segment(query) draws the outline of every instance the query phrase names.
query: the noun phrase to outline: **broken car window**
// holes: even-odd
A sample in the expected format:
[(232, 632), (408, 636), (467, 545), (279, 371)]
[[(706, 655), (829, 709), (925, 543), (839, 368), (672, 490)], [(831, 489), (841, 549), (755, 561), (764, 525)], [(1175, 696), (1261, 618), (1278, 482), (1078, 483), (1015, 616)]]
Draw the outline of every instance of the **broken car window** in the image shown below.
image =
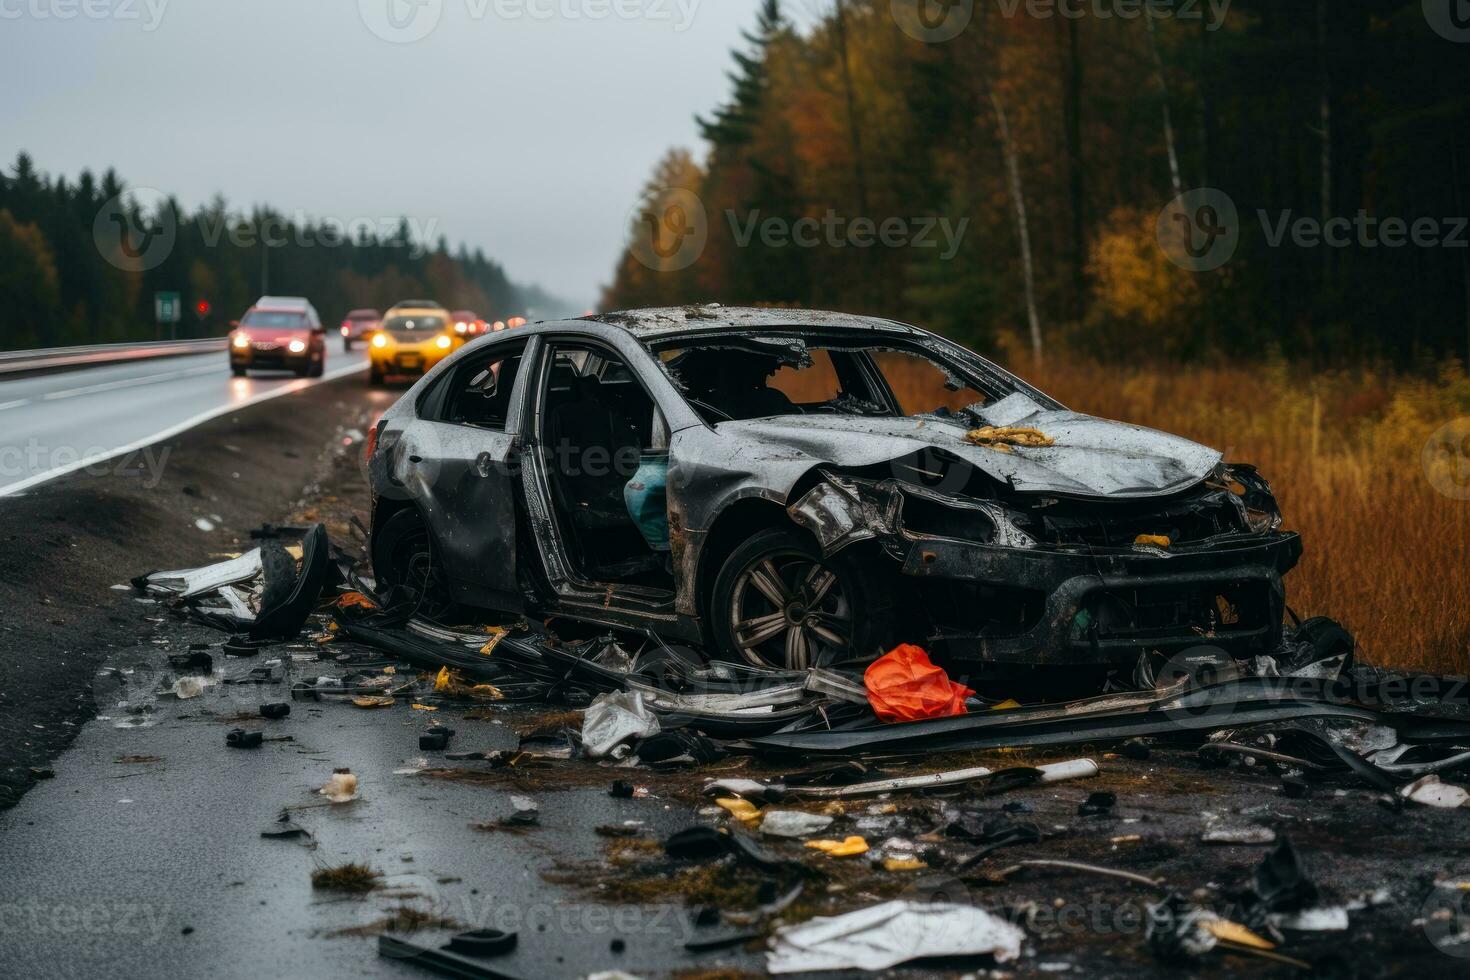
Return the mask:
[(873, 353), (873, 360), (895, 395), (904, 414), (908, 416), (935, 413), (941, 410), (958, 411), (988, 402), (987, 396), (965, 382), (951, 369), (945, 368), (930, 357), (899, 350), (884, 350)]
[(444, 382), (449, 386), (441, 421), (501, 431), (506, 431), (515, 383), (520, 370), (526, 345), (522, 343), (508, 348), (504, 347), (465, 362)]
[(992, 399), (963, 378), (958, 367), (944, 363), (930, 353), (884, 345), (822, 344), (814, 340), (789, 350), (774, 346), (733, 342), (727, 345), (662, 350), (659, 357), (696, 411), (709, 423), (781, 416), (818, 414), (892, 417), (954, 412), (986, 403)]

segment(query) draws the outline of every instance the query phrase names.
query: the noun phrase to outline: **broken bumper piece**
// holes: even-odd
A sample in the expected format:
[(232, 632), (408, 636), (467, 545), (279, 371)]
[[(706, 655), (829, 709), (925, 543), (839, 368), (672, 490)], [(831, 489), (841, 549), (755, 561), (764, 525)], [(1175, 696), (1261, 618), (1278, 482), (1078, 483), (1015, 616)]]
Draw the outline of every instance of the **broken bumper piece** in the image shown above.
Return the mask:
[(1145, 648), (1173, 653), (1206, 642), (1241, 657), (1279, 648), (1286, 600), (1282, 576), (1297, 564), (1303, 549), (1296, 534), (1276, 534), (1166, 551), (1142, 550), (1091, 554), (1016, 548), (947, 539), (920, 538), (910, 545), (903, 560), (903, 573), (916, 578), (961, 582), (1032, 597), (1030, 612), (1020, 629), (1003, 635), (980, 635), (943, 625), (934, 646), (951, 658), (1017, 663), (1123, 663)]

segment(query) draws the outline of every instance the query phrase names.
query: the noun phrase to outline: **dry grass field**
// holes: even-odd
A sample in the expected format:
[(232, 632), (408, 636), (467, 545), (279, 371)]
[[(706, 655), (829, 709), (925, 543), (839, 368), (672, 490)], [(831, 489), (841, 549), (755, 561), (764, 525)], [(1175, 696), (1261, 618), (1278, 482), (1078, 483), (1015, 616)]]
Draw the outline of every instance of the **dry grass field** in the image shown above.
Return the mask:
[[(1283, 364), (1256, 366), (1120, 366), (1058, 356), (1036, 371), (1023, 358), (1018, 373), (1074, 410), (1173, 432), (1222, 450), (1228, 461), (1254, 463), (1274, 487), (1290, 528), (1302, 533), (1306, 556), (1288, 578), (1288, 602), (1303, 618), (1323, 614), (1338, 619), (1357, 635), (1364, 658), (1379, 665), (1451, 673), (1470, 673), (1470, 377), (1455, 363), (1430, 378), (1370, 370), (1310, 374)], [(942, 382), (936, 370), (891, 353), (880, 358), (902, 404), (911, 412), (933, 407)], [(819, 360), (816, 370), (776, 377), (774, 383), (799, 402), (828, 398), (838, 389), (835, 375)], [(956, 409), (974, 399), (961, 391), (941, 400)]]
[[(1056, 359), (1041, 370), (1020, 369), (1027, 379), (1075, 410), (1171, 431), (1221, 449), (1231, 461), (1254, 462), (1274, 486), (1290, 527), (1303, 535), (1306, 557), (1288, 579), (1290, 604), (1303, 616), (1332, 615), (1357, 633), (1364, 658), (1381, 665), (1446, 672), (1470, 672), (1470, 501), (1437, 491), (1436, 484), (1470, 497), (1470, 381), (1456, 365), (1429, 379), (1371, 371), (1307, 374), (1285, 367), (1121, 367)], [(1458, 420), (1450, 440), (1441, 428)]]

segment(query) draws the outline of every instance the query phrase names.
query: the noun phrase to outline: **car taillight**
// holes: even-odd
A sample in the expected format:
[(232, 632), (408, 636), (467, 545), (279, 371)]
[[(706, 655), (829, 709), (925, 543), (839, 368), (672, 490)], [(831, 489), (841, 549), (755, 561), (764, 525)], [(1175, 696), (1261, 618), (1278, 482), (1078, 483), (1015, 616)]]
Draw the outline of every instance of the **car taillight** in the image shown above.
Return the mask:
[(378, 442), (380, 429), (382, 423), (380, 422), (370, 429), (365, 444), (364, 460), (370, 462), (376, 450)]
[(340, 328), (340, 332), (342, 336), (346, 337), (350, 335), (350, 328), (348, 324), (344, 323)]

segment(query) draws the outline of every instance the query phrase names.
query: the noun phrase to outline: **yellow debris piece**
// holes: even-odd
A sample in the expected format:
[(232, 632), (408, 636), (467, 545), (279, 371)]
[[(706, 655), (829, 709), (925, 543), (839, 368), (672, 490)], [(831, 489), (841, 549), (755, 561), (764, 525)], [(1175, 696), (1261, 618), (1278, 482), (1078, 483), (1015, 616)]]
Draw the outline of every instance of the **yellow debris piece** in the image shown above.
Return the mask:
[(413, 710), (429, 712), (436, 712), (440, 709), (434, 706), (431, 706), (418, 703), (415, 703), (411, 706)]
[(990, 710), (995, 711), (1014, 710), (1022, 707), (1021, 703), (1013, 699), (1008, 699), (992, 706)]
[(869, 850), (868, 844), (862, 836), (848, 836), (844, 841), (824, 840), (814, 840), (805, 842), (805, 847), (822, 851), (832, 857), (841, 857), (861, 855)]
[(379, 696), (381, 697), (367, 696), (353, 698), (353, 704), (360, 708), (369, 709), (373, 709), (393, 706), (397, 702), (393, 697)]
[(1246, 947), (1264, 950), (1275, 950), (1275, 944), (1237, 923), (1224, 919), (1214, 919), (1204, 923), (1204, 928), (1219, 940)]
[(967, 432), (966, 439), (972, 444), (1005, 452), (1012, 452), (1014, 446), (1031, 447), (1049, 447), (1055, 445), (1055, 441), (1037, 429), (1026, 427), (997, 427), (987, 426)]
[(1172, 541), (1170, 537), (1161, 535), (1150, 535), (1144, 534), (1136, 537), (1134, 544), (1137, 546), (1150, 546), (1165, 549), (1172, 547)]
[(717, 798), (716, 804), (728, 811), (732, 816), (749, 826), (753, 826), (759, 823), (762, 818), (761, 810), (747, 800), (736, 798)]
[(495, 649), (504, 638), (508, 635), (510, 631), (503, 627), (486, 627), (486, 631), (491, 637), (488, 641), (479, 651), (482, 655), (488, 656), (492, 655)]
[(929, 866), (923, 861), (916, 858), (903, 859), (895, 858), (884, 859), (883, 865), (886, 870), (891, 872), (925, 870)]
[(442, 667), (435, 679), (434, 690), (438, 693), (442, 693), (450, 691), (456, 687), (455, 679), (447, 667)]

